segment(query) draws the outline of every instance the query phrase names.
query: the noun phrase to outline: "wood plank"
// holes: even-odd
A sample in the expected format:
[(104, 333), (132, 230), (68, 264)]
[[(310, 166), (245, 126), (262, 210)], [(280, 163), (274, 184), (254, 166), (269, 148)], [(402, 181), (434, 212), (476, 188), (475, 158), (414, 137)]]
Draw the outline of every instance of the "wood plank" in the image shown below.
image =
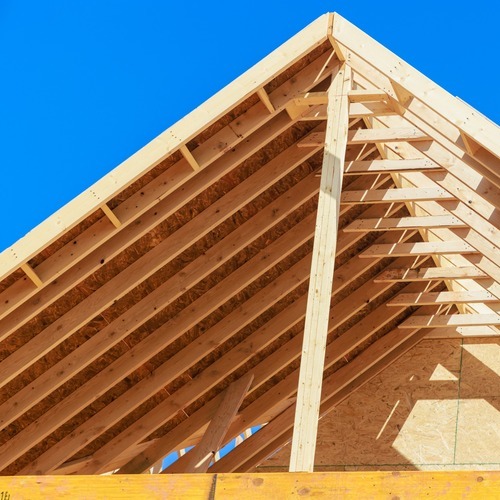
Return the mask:
[(413, 315), (398, 326), (400, 328), (441, 328), (463, 326), (496, 326), (500, 325), (500, 314), (453, 314), (451, 315)]
[[(430, 141), (429, 136), (425, 134), (416, 128), (412, 127), (400, 127), (402, 128), (380, 129), (362, 129), (350, 130), (348, 133), (348, 144), (382, 143), (393, 142), (416, 141)], [(298, 147), (309, 147), (320, 146), (324, 144), (325, 136), (324, 132), (312, 132), (298, 143)]]
[(383, 203), (404, 202), (434, 200), (452, 200), (456, 198), (447, 191), (441, 188), (389, 188), (391, 189), (379, 190), (352, 191), (348, 190), (342, 192), (341, 203), (345, 204), (364, 203)]
[(436, 305), (443, 304), (466, 303), (498, 302), (500, 300), (489, 292), (485, 290), (463, 291), (462, 292), (450, 291), (439, 292), (419, 293), (400, 293), (386, 304), (389, 306), (401, 306)]
[(306, 92), (300, 93), (297, 97), (293, 99), (294, 104), (298, 106), (308, 106), (326, 104), (328, 103), (328, 91), (317, 91), (315, 92)]
[(374, 282), (383, 282), (387, 281), (394, 282), (417, 281), (454, 279), (484, 279), (489, 278), (487, 274), (474, 266), (465, 266), (461, 267), (449, 266), (444, 267), (436, 267), (416, 269), (397, 269), (385, 270), (374, 279)]
[(357, 219), (342, 230), (346, 232), (359, 232), (378, 231), (399, 230), (427, 228), (446, 227), (465, 227), (465, 224), (459, 219), (451, 215), (443, 215), (439, 216), (415, 217), (386, 218), (370, 219)]
[(36, 286), (38, 288), (42, 287), (44, 284), (40, 278), (37, 273), (28, 263), (25, 263), (20, 266), (23, 271), (28, 277)]
[(426, 158), (419, 158), (415, 159), (387, 160), (356, 161), (346, 162), (344, 175), (357, 175), (387, 173), (393, 173), (411, 171), (442, 171), (443, 167)]
[[(349, 118), (360, 118), (378, 116), (387, 116), (394, 115), (395, 111), (385, 103), (381, 102), (370, 102), (366, 103), (351, 103), (349, 106)], [(297, 106), (297, 111), (293, 118), (300, 116), (300, 121), (306, 121), (327, 120), (327, 106), (326, 104), (309, 107), (300, 107), (294, 102), (293, 106)]]
[(180, 151), (182, 155), (193, 169), (195, 171), (196, 171), (200, 170), (200, 166), (196, 159), (194, 157), (190, 150), (189, 150), (185, 144), (180, 147)]
[(328, 91), (328, 115), (316, 225), (303, 342), (290, 466), (290, 471), (313, 471), (323, 371), (324, 357), (328, 328), (328, 324), (338, 232), (338, 225), (343, 174), (348, 131), (348, 102), (347, 93), (351, 86), (351, 72), (349, 67), (344, 64), (334, 78)]
[(276, 110), (270, 99), (268, 94), (267, 93), (264, 88), (261, 88), (257, 90), (257, 94), (259, 98), (271, 114), (273, 114)]
[(426, 471), (374, 472), (352, 472), (284, 473), (264, 474), (260, 473), (214, 474), (184, 474), (172, 476), (156, 475), (61, 476), (30, 477), (8, 476), (0, 478), (0, 492), (4, 493), (3, 499), (30, 500), (92, 498), (105, 498), (111, 500), (143, 498), (158, 500), (167, 498), (228, 500), (236, 498), (254, 500), (260, 498), (291, 498), (303, 496), (322, 498), (345, 498), (351, 496), (358, 499), (376, 498), (453, 498), (476, 499), (497, 498), (500, 494), (500, 471)]
[(101, 208), (110, 221), (115, 227), (115, 228), (119, 228), (122, 224), (121, 222), (116, 215), (109, 207), (106, 203), (101, 206)]
[(462, 240), (454, 241), (437, 241), (425, 242), (405, 243), (390, 245), (373, 245), (358, 255), (362, 258), (383, 257), (428, 255), (437, 254), (469, 254), (478, 253), (476, 249)]
[(220, 449), (229, 427), (246, 395), (254, 377), (252, 373), (247, 373), (239, 379), (231, 384), (225, 392), (221, 404), (216, 412), (200, 442), (190, 451), (185, 455), (189, 457), (186, 467), (182, 472), (187, 473), (202, 473), (206, 472), (215, 455), (215, 452)]
[(359, 102), (383, 101), (388, 99), (388, 95), (384, 90), (378, 89), (357, 89), (353, 90), (350, 90), (348, 95), (350, 103)]

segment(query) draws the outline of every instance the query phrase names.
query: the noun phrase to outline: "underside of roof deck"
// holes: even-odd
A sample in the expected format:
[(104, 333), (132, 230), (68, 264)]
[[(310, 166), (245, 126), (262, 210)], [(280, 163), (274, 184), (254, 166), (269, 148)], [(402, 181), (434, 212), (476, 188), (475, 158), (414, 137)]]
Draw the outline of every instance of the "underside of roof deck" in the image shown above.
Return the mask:
[[(226, 427), (224, 443), (254, 425), (268, 424), (208, 469), (212, 472), (248, 471), (291, 439), (327, 118), (326, 90), (343, 63), (353, 70), (349, 98), (349, 127), (324, 374), (321, 413), (326, 412), (424, 338), (499, 335), (500, 264), (498, 127), (451, 96), (337, 15), (325, 15), (146, 147), (0, 256), (0, 368), (2, 374), (0, 408), (0, 468), (2, 474), (101, 473), (117, 469), (122, 473), (143, 472), (172, 451), (197, 443), (221, 405), (233, 403), (230, 389), (247, 374), (254, 375), (249, 388), (236, 398), (238, 414)], [(171, 467), (170, 472), (186, 471), (190, 454)]]

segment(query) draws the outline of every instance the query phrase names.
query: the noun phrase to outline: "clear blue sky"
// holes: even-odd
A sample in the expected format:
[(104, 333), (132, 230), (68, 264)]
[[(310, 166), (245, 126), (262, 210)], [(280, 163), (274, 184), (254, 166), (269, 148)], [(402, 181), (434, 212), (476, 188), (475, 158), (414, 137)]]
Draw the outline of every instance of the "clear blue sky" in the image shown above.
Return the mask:
[(46, 1), (0, 0), (0, 54), (1, 144), (0, 250), (6, 248), (153, 138), (324, 12), (337, 11), (453, 94), (459, 96), (496, 122), (500, 122), (498, 51), (498, 27), (499, 9), (497, 0), (468, 2), (447, 0), (420, 0), (415, 2), (333, 1), (241, 1), (184, 2), (164, 0), (52, 0)]

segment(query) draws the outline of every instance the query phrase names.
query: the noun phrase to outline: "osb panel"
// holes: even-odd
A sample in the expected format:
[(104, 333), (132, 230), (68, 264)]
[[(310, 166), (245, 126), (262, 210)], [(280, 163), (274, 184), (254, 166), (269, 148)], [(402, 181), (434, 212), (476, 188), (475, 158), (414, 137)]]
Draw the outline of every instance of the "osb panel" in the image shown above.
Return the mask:
[[(321, 420), (319, 425), (315, 470), (452, 470), (467, 467), (475, 469), (500, 469), (500, 399), (498, 342), (490, 339), (470, 339), (462, 342), (458, 339), (423, 341), (392, 365), (343, 402), (333, 411)], [(265, 471), (285, 470), (289, 464), (290, 450), (289, 444), (257, 469)]]

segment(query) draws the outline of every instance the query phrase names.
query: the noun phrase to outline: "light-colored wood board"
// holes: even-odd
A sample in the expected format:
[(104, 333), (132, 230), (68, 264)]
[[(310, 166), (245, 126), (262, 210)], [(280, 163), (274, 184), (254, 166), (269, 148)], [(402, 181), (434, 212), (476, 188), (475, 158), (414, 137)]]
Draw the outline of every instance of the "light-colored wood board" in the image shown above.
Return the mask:
[(395, 172), (416, 171), (439, 171), (443, 170), (443, 167), (425, 158), (420, 158), (408, 160), (404, 159), (398, 160), (382, 160), (360, 161), (345, 162), (345, 171), (344, 175), (363, 175)]
[(419, 305), (425, 305), (459, 303), (475, 303), (498, 302), (498, 298), (485, 290), (483, 291), (472, 291), (460, 292), (452, 291), (416, 293), (400, 293), (388, 302), (388, 306), (399, 306), (404, 305), (408, 306)]
[(305, 321), (301, 362), (290, 467), (290, 471), (313, 472), (317, 424), (321, 395), (324, 356), (328, 329), (328, 324), (338, 232), (338, 226), (345, 154), (347, 145), (348, 123), (348, 102), (347, 93), (351, 86), (351, 72), (347, 65), (343, 65), (333, 79), (328, 92), (328, 115), (317, 216), (311, 267), (311, 272)]
[(413, 217), (388, 218), (368, 219), (360, 219), (360, 217), (342, 230), (346, 232), (362, 232), (377, 231), (400, 230), (439, 227), (465, 227), (464, 223), (452, 215), (442, 215), (440, 216)]
[(450, 279), (485, 279), (489, 277), (486, 274), (475, 266), (459, 267), (448, 266), (446, 267), (436, 267), (413, 269), (393, 269), (384, 271), (374, 279), (375, 282), (384, 281), (392, 281), (396, 282), (413, 281), (439, 280)]

